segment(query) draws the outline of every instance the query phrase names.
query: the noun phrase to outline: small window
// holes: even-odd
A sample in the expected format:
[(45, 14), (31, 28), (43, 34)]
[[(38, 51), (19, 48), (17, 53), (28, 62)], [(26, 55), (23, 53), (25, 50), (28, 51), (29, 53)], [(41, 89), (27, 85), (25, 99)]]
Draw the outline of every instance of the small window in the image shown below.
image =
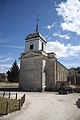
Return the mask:
[(33, 44), (30, 45), (30, 50), (34, 49), (33, 48)]
[(42, 51), (44, 48), (44, 46), (42, 42)]

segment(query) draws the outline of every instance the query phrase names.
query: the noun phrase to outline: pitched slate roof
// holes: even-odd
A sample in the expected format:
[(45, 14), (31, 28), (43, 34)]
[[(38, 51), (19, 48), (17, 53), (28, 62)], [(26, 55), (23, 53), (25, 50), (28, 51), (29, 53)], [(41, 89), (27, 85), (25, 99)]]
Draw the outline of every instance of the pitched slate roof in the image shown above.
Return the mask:
[(29, 40), (30, 39), (40, 37), (46, 44), (46, 41), (44, 37), (38, 32), (33, 32), (35, 33), (32, 33), (28, 35), (27, 36), (25, 39), (25, 40)]

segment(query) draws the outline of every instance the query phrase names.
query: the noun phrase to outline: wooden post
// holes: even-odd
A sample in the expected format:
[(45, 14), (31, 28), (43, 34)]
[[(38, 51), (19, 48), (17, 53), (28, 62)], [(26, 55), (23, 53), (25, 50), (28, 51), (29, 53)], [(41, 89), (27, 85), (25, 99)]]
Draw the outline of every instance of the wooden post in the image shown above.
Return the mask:
[(17, 92), (16, 94), (16, 101), (17, 99)]
[(23, 104), (24, 102), (24, 94), (23, 96)]
[(10, 91), (9, 93), (9, 100), (10, 98)]
[(19, 99), (19, 111), (21, 108), (21, 99)]
[(24, 102), (24, 94), (23, 96), (23, 104)]
[(24, 103), (25, 101), (25, 93), (24, 95)]
[(5, 92), (4, 90), (3, 96), (4, 98)]
[(21, 97), (21, 106), (23, 106), (23, 97)]
[(23, 107), (24, 100), (24, 96), (23, 94), (22, 101), (22, 105)]
[(6, 116), (8, 113), (8, 109), (9, 103), (7, 101), (6, 108)]

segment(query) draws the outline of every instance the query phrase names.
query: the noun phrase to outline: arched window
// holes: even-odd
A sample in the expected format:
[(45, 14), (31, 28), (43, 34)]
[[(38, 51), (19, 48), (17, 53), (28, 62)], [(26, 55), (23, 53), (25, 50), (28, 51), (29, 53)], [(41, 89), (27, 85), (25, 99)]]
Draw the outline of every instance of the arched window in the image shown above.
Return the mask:
[(30, 50), (32, 50), (34, 45), (32, 43), (30, 46)]

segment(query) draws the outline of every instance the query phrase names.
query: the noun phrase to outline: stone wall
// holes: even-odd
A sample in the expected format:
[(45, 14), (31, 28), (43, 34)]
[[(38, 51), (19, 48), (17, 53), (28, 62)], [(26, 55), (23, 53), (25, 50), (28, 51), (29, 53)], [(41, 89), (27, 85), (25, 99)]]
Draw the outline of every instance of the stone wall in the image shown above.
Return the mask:
[(20, 82), (19, 87), (25, 90), (39, 91), (38, 90), (40, 91), (42, 88), (41, 73), (42, 75), (42, 67), (41, 69), (42, 60), (39, 56), (38, 58), (35, 57), (31, 58), (27, 58), (21, 59), (20, 70), (20, 79), (19, 84)]
[(28, 52), (24, 58), (24, 54), (22, 58), (21, 56), (20, 67), (20, 76), (19, 87), (23, 89), (24, 90), (39, 91), (45, 90), (45, 88), (48, 90), (54, 90), (54, 89), (56, 86), (57, 81), (58, 83), (62, 82), (61, 83), (64, 81), (67, 81), (68, 70), (60, 63), (59, 63), (55, 57), (51, 55), (50, 56), (46, 56), (43, 54), (29, 53)]
[(68, 73), (67, 67), (66, 69), (65, 66), (64, 66), (55, 59), (57, 58), (51, 58), (50, 60), (50, 57), (47, 61), (46, 66), (46, 72), (47, 70), (46, 74), (47, 72), (46, 77), (46, 82), (47, 90), (54, 90), (57, 85), (57, 82), (60, 84), (63, 82), (67, 83), (67, 79)]
[(46, 89), (49, 90), (53, 90), (55, 88), (56, 78), (56, 62), (55, 58), (51, 58), (53, 59), (48, 59), (46, 65), (46, 87), (47, 85)]
[(67, 68), (66, 68), (61, 64), (57, 61), (56, 70), (56, 81), (67, 81), (68, 72)]
[(64, 66), (60, 63), (57, 61), (56, 66), (56, 87), (57, 89), (60, 88), (60, 87), (62, 84), (67, 85), (68, 83), (67, 79), (68, 79), (67, 75), (68, 77), (68, 72), (67, 68), (64, 67), (66, 66)]

